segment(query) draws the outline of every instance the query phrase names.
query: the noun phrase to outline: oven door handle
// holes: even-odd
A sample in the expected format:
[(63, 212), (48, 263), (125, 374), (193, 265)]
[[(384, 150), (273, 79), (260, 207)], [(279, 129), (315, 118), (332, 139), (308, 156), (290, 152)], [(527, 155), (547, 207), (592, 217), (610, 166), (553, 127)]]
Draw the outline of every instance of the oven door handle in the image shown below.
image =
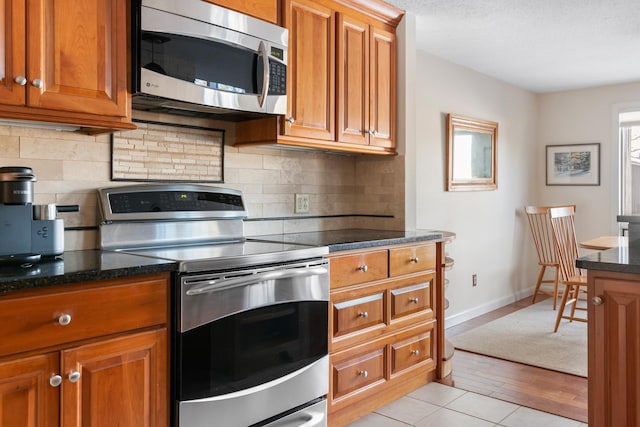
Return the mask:
[(248, 276), (244, 276), (236, 278), (214, 280), (201, 282), (195, 282), (193, 287), (186, 291), (186, 295), (191, 296), (217, 291), (225, 290), (257, 283), (268, 280), (273, 280), (321, 275), (329, 273), (327, 267), (312, 267), (297, 269), (281, 270), (258, 273)]

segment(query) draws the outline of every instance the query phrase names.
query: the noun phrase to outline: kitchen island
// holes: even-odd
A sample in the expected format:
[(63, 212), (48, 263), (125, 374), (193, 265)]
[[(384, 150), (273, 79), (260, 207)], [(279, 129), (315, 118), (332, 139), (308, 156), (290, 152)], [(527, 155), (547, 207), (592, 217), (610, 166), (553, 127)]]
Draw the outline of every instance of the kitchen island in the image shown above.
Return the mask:
[(589, 367), (588, 371), (589, 391), (589, 412), (588, 423), (590, 427), (628, 427), (640, 425), (640, 407), (637, 402), (640, 397), (640, 247), (632, 245), (631, 247), (624, 246), (595, 253), (578, 259), (575, 265), (588, 271), (588, 343)]

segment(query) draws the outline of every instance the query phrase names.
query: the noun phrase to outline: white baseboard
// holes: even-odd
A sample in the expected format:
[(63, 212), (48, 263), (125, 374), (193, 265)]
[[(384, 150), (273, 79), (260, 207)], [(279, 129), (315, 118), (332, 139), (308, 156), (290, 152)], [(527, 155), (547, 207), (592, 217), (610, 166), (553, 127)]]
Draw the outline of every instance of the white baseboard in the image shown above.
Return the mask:
[(494, 300), (468, 310), (449, 316), (445, 316), (445, 328), (457, 325), (466, 321), (494, 310), (524, 298), (532, 296), (534, 287)]

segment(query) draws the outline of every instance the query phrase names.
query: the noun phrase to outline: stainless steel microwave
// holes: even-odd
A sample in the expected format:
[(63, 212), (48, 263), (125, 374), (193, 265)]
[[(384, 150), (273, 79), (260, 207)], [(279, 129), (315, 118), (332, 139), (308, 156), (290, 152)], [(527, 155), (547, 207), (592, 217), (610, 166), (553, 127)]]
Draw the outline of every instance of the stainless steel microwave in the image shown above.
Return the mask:
[(287, 58), (288, 30), (276, 25), (199, 0), (137, 0), (132, 2), (132, 105), (136, 109), (191, 115), (211, 114), (222, 115), (229, 119), (242, 119), (264, 114), (286, 114)]

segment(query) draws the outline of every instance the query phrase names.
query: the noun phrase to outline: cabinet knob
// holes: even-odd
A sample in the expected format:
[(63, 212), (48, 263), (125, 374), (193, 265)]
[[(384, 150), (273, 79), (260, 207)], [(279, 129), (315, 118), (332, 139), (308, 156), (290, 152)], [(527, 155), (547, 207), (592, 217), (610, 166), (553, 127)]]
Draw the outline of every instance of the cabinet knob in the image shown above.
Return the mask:
[(411, 353), (411, 355), (415, 356), (419, 356), (420, 355), (420, 351), (418, 350), (412, 350)]
[(62, 381), (62, 377), (60, 375), (54, 374), (56, 375), (52, 375), (49, 380), (49, 384), (53, 387), (57, 387), (61, 385)]
[(65, 326), (70, 324), (72, 319), (70, 314), (65, 314), (67, 313), (60, 315), (58, 319), (58, 323), (63, 326)]
[(358, 313), (358, 317), (367, 318), (368, 316), (368, 312), (364, 311), (365, 312), (360, 312)]
[(367, 272), (368, 271), (368, 267), (367, 265), (364, 265), (360, 266), (356, 269), (363, 272)]
[(41, 88), (43, 87), (43, 81), (41, 79), (37, 78), (32, 81), (32, 86), (33, 86), (40, 89)]
[(409, 299), (409, 302), (417, 304), (419, 303), (419, 298), (415, 297)]
[(68, 374), (68, 379), (71, 383), (75, 383), (79, 381), (81, 376), (80, 372), (76, 371), (73, 371)]
[(598, 306), (603, 304), (604, 301), (603, 300), (600, 296), (595, 296), (592, 298), (592, 302), (594, 306)]
[(365, 370), (360, 370), (359, 372), (358, 370), (358, 375), (362, 377), (363, 378), (367, 378), (368, 376), (368, 372)]
[(21, 86), (25, 86), (27, 82), (27, 80), (24, 76), (20, 75), (15, 77), (14, 82)]
[(413, 257), (412, 259), (411, 257), (409, 261), (414, 263), (418, 263), (419, 262), (419, 258), (417, 257)]
[(371, 129), (369, 129), (368, 132), (369, 135), (374, 136), (375, 136), (376, 133), (375, 130)]
[(290, 125), (294, 123), (295, 122), (295, 118), (291, 116), (286, 119), (286, 120)]

